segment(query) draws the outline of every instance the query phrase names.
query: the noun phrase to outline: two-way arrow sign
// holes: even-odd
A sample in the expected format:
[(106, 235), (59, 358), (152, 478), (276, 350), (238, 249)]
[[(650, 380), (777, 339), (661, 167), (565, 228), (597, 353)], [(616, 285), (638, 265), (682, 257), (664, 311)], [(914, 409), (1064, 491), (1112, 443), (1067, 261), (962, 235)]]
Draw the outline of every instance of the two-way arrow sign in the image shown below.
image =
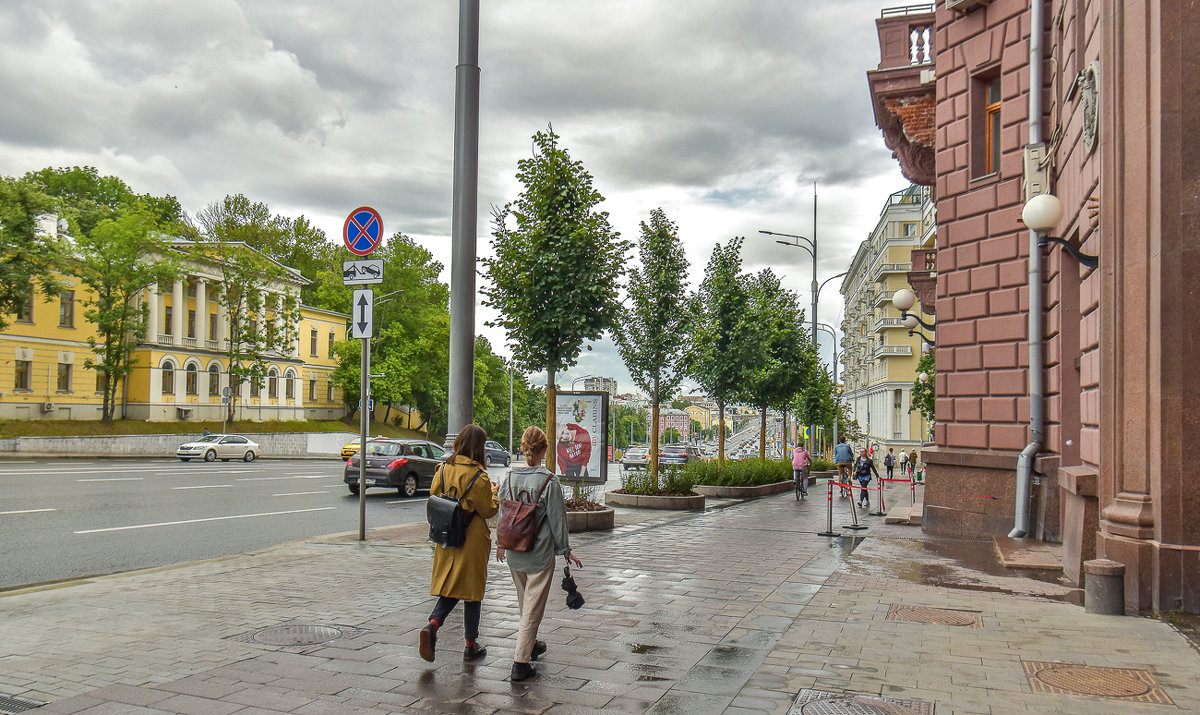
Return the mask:
[(360, 339), (373, 337), (373, 320), (374, 290), (369, 289), (356, 289), (353, 294), (351, 328), (351, 337)]

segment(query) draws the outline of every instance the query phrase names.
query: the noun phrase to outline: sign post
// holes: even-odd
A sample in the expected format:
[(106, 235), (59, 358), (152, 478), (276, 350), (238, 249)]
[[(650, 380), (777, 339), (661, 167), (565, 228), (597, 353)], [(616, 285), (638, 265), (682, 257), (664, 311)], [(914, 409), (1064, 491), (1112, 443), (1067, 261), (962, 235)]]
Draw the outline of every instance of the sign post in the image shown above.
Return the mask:
[[(365, 511), (367, 447), (370, 413), (370, 340), (373, 334), (373, 317), (374, 295), (373, 288), (355, 289), (352, 302), (351, 337), (361, 339), (360, 414), (359, 485), (359, 541), (365, 541)], [(363, 206), (354, 210), (348, 215), (343, 228), (343, 239), (347, 249), (357, 256), (365, 257), (378, 248), (383, 238), (383, 222), (378, 212), (371, 207)], [(384, 261), (377, 259), (358, 261), (343, 262), (343, 285), (361, 285), (381, 283)]]
[(222, 413), (223, 417), (222, 422), (222, 433), (226, 433), (226, 423), (228, 416), (229, 410), (223, 406), (230, 404), (231, 398), (231, 388), (227, 386), (222, 389)]

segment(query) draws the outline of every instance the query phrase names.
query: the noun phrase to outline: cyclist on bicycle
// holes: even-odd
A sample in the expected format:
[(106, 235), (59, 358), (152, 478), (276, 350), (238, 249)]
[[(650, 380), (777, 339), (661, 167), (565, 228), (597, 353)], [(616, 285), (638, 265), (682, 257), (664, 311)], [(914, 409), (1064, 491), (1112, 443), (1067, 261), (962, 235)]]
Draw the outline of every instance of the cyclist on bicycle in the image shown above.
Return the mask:
[[(834, 459), (838, 472), (840, 484), (849, 484), (849, 479), (852, 465), (854, 461), (854, 456), (852, 448), (847, 444), (844, 437), (839, 437), (838, 443), (835, 447), (834, 454)], [(841, 487), (841, 496), (845, 498), (848, 494), (846, 487)]]
[(808, 488), (810, 456), (808, 450), (804, 447), (803, 443), (798, 441), (794, 450), (792, 462), (794, 475), (793, 476), (795, 482), (801, 499), (806, 497)]

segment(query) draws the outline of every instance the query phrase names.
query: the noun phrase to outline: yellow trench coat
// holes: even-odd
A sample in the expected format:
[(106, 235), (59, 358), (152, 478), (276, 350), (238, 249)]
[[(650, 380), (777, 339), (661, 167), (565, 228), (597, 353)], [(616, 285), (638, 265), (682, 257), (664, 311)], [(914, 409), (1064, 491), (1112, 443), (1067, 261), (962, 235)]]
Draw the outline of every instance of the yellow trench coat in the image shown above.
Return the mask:
[(467, 527), (465, 544), (460, 548), (448, 549), (435, 545), (431, 583), (431, 595), (449, 597), (467, 601), (479, 601), (483, 598), (487, 577), (487, 567), (491, 552), (490, 530), (485, 520), (497, 514), (498, 503), (483, 465), (459, 455), (435, 475), (429, 494), (442, 494), (453, 487), (460, 496), (476, 472), (484, 471), (462, 500), (463, 510), (476, 513)]

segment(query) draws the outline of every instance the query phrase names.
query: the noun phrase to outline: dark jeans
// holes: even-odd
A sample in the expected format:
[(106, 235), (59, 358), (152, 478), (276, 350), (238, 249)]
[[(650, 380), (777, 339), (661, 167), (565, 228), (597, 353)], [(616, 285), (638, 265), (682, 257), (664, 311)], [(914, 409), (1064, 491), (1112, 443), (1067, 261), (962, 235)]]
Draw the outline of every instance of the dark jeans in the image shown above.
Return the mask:
[[(464, 601), (464, 640), (474, 641), (478, 638), (481, 613), (481, 601)], [(430, 620), (436, 620), (442, 625), (460, 599), (440, 596), (430, 616)]]
[(866, 502), (869, 504), (870, 499), (868, 490), (868, 486), (870, 482), (869, 478), (865, 479), (858, 479), (861, 488), (861, 492), (859, 500), (860, 502)]

